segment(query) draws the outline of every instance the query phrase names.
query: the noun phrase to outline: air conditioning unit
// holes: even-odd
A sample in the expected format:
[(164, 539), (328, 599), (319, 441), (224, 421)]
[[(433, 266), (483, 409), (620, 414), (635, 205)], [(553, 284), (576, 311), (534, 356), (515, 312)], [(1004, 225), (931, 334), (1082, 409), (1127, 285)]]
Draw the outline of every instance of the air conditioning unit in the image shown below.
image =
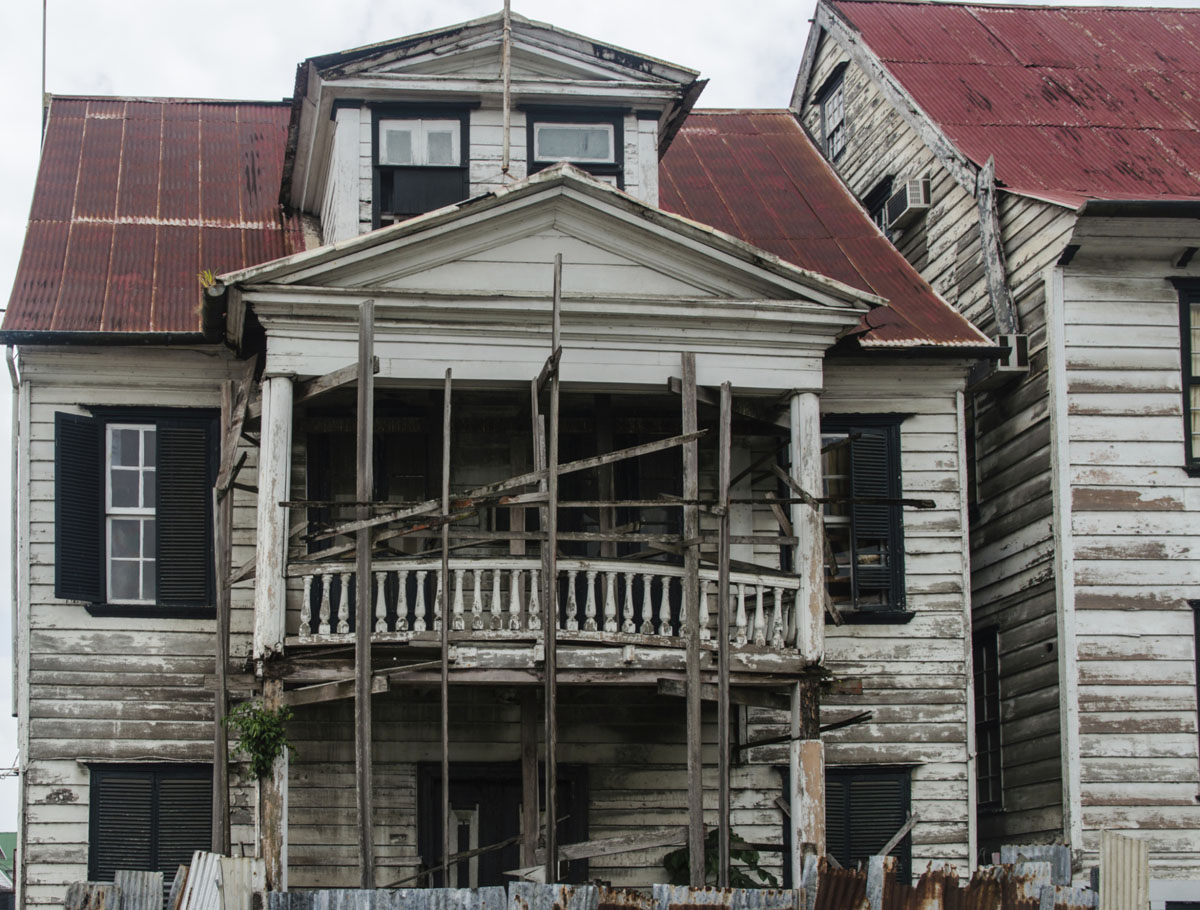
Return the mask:
[(902, 229), (919, 216), (926, 212), (931, 206), (930, 179), (918, 179), (905, 182), (886, 202), (886, 221), (889, 229)]
[(1008, 354), (996, 364), (996, 371), (1004, 373), (1028, 373), (1030, 368), (1029, 362), (1028, 336), (1023, 334), (999, 334), (996, 339), (997, 346), (1008, 348)]

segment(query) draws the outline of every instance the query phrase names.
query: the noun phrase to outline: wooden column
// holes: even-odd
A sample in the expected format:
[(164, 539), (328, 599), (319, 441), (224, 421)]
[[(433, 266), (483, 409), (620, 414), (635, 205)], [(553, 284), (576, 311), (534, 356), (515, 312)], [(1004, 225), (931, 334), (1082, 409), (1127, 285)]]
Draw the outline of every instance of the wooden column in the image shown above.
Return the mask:
[[(806, 679), (795, 683), (792, 693), (789, 759), (791, 787), (792, 861), (793, 881), (800, 882), (805, 852), (825, 853), (824, 795), (824, 753), (819, 731), (819, 706), (815, 682)], [(824, 658), (824, 539), (819, 505), (794, 503), (791, 510), (791, 521), (798, 542), (794, 552), (794, 564), (800, 583), (795, 606), (798, 651), (809, 665), (818, 665)], [(791, 477), (807, 494), (816, 497), (822, 496), (821, 445), (819, 397), (812, 392), (798, 392), (790, 400)]]
[(556, 654), (558, 613), (557, 594), (557, 528), (560, 383), (559, 370), (561, 339), (561, 303), (562, 257), (560, 253), (555, 256), (553, 284), (550, 402), (546, 431), (547, 443), (547, 502), (543, 559), (542, 626), (545, 645), (545, 731), (546, 743), (545, 766), (545, 879), (548, 884), (558, 881), (557, 808), (557, 658)]
[(259, 455), (253, 656), (258, 661), (281, 652), (285, 631), (286, 580), (285, 575), (288, 538), (288, 511), (279, 504), (289, 499), (293, 392), (292, 377), (275, 375), (264, 379), (262, 385), (262, 427)]
[[(287, 831), (288, 799), (288, 753), (286, 748), (273, 764), (271, 775), (258, 780), (259, 805), (258, 809), (260, 855), (265, 860), (266, 890), (287, 891), (288, 842)], [(263, 691), (263, 707), (269, 710), (278, 710), (282, 704), (283, 685), (280, 679), (265, 679)]]
[[(371, 568), (372, 528), (361, 528), (356, 533), (355, 650), (355, 727), (356, 799), (358, 819), (358, 843), (360, 858), (360, 888), (375, 888), (373, 837), (373, 787), (371, 681), (372, 670), (371, 639), (374, 617), (372, 594), (374, 587)], [(359, 503), (368, 503), (373, 497), (373, 418), (374, 374), (373, 367), (374, 301), (368, 300), (360, 305), (359, 348), (358, 352), (356, 497)], [(369, 506), (359, 505), (358, 519), (369, 519), (372, 513)]]
[(440, 731), (441, 753), (441, 814), (443, 885), (449, 883), (449, 861), (451, 854), (449, 730), (449, 631), (451, 620), (451, 583), (449, 569), (450, 458), (451, 448), (451, 412), (452, 370), (447, 368), (444, 378), (443, 397), (441, 464), (441, 510), (442, 514), (441, 535), (440, 636)]
[(539, 825), (538, 812), (538, 768), (537, 745), (537, 694), (535, 689), (521, 689), (521, 762), (522, 784), (522, 836), (521, 867), (535, 866)]
[[(216, 608), (215, 657), (216, 691), (214, 695), (214, 745), (212, 795), (213, 800), (211, 850), (226, 856), (230, 850), (229, 793), (228, 784), (228, 733), (225, 723), (228, 707), (227, 674), (229, 659), (230, 609), (230, 587), (233, 489), (213, 489), (215, 604)], [(234, 392), (233, 382), (223, 384), (221, 406), (221, 453), (236, 446), (236, 440), (230, 440)]]
[(730, 850), (730, 677), (729, 654), (729, 574), (731, 541), (730, 488), (731, 458), (731, 384), (723, 383), (720, 394), (718, 484), (718, 503), (721, 508), (718, 549), (718, 726), (719, 845), (718, 887), (729, 887)]
[[(690, 885), (701, 888), (705, 884), (703, 799), (702, 718), (698, 592), (699, 550), (699, 511), (696, 504), (683, 507), (684, 566), (683, 589), (683, 608), (686, 613), (686, 650), (687, 687), (686, 710), (689, 828), (688, 841), (690, 864)], [(682, 356), (682, 434), (694, 433), (698, 427), (695, 354), (685, 352)], [(698, 498), (698, 443), (694, 440), (682, 445), (683, 465), (682, 496), (693, 504)]]

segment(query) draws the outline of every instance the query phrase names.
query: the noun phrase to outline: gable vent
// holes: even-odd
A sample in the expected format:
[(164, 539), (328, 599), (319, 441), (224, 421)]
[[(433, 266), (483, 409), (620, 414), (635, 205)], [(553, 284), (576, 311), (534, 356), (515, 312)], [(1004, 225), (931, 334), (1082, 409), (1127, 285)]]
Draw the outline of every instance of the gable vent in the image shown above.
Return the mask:
[(886, 220), (889, 228), (901, 229), (928, 210), (931, 204), (930, 179), (919, 179), (906, 182), (889, 198), (886, 207)]

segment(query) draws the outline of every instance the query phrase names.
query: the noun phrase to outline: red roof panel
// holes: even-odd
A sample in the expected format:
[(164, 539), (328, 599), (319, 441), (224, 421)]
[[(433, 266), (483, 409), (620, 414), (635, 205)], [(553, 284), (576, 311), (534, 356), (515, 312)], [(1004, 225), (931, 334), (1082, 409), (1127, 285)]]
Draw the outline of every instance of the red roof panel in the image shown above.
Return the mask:
[(12, 333), (147, 333), (196, 334), (202, 330), (202, 290), (196, 275), (202, 267), (223, 273), (303, 250), (299, 220), (285, 219), (277, 202), (289, 110), (285, 103), (53, 98), (47, 119), (42, 156), (24, 248), (2, 330)]
[(696, 111), (686, 120), (660, 165), (660, 205), (666, 210), (721, 229), (801, 267), (889, 299), (890, 306), (877, 308), (863, 318), (863, 344), (926, 345), (987, 345), (989, 341), (940, 298), (882, 234), (811, 143), (792, 114), (786, 111)]
[(967, 157), (981, 165), (995, 155), (998, 181), (1010, 190), (1077, 206), (1089, 199), (1186, 199), (1200, 197), (1200, 158), (1195, 157), (1195, 134), (1200, 128), (1200, 10), (1075, 7), (1028, 7), (872, 0), (826, 0), (833, 12), (851, 25), (921, 107)]

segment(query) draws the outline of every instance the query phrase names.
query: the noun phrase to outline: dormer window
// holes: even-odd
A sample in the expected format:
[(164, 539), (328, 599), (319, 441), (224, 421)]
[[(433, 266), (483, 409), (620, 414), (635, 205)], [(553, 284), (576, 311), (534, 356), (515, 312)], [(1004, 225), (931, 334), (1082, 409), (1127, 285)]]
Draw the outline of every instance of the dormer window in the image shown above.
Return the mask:
[(569, 109), (527, 108), (527, 123), (529, 174), (561, 162), (569, 162), (613, 185), (623, 188), (623, 118), (620, 112), (581, 108)]
[(837, 67), (817, 92), (816, 99), (820, 112), (821, 140), (822, 149), (827, 159), (835, 162), (844, 151), (846, 143), (846, 119), (844, 78), (846, 67), (843, 63)]
[(468, 153), (469, 112), (463, 109), (429, 108), (377, 108), (374, 112), (374, 228), (385, 226), (432, 210), (463, 201), (469, 196), (467, 159)]

